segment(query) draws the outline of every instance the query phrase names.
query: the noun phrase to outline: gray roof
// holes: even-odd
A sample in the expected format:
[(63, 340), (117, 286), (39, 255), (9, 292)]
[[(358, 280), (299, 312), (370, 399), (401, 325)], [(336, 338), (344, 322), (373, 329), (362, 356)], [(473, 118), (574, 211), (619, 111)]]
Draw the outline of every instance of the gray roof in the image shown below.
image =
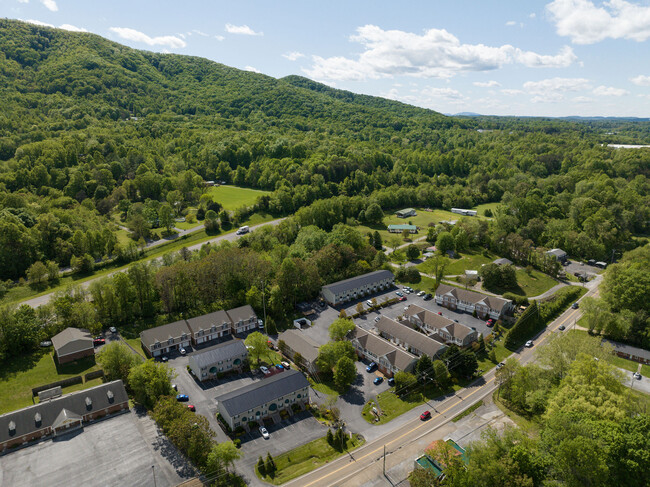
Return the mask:
[(219, 404), (225, 408), (230, 417), (240, 414), (281, 397), (304, 388), (309, 387), (309, 383), (305, 377), (301, 372), (292, 369), (277, 374), (269, 378), (258, 381), (228, 393), (218, 398)]
[(450, 286), (441, 283), (435, 291), (436, 296), (450, 295), (459, 300), (475, 304), (481, 304), (486, 306), (495, 311), (500, 312), (506, 304), (510, 303), (512, 301), (497, 297), (485, 295), (480, 293)]
[(453, 321), (438, 314), (430, 310), (421, 307), (417, 305), (410, 305), (407, 311), (403, 314), (408, 317), (415, 316), (423, 323), (433, 328), (439, 329), (444, 328), (453, 322)]
[(355, 339), (367, 350), (379, 357), (384, 357), (394, 366), (400, 370), (408, 370), (409, 366), (418, 359), (417, 357), (403, 350), (384, 339), (372, 333), (366, 331), (357, 326), (348, 336), (349, 341)]
[(187, 356), (200, 368), (215, 364), (221, 361), (247, 354), (247, 348), (242, 340), (234, 339), (208, 348), (193, 352)]
[(298, 330), (294, 330), (290, 329), (281, 333), (278, 337), (278, 340), (282, 340), (293, 352), (298, 352), (307, 362), (314, 363), (318, 355), (318, 349), (319, 345), (314, 341), (303, 333)]
[(354, 289), (386, 279), (394, 279), (394, 275), (392, 272), (385, 270), (380, 270), (365, 274), (323, 286), (323, 289), (327, 289), (336, 294), (348, 291)]
[(202, 330), (207, 331), (214, 325), (220, 326), (226, 323), (230, 326), (231, 321), (225, 310), (220, 310), (215, 312), (193, 318), (187, 319), (187, 324), (192, 332), (196, 333)]
[(381, 332), (389, 335), (397, 339), (403, 344), (416, 349), (432, 358), (435, 357), (445, 349), (446, 345), (423, 334), (406, 325), (397, 322), (389, 318), (382, 316), (375, 326)]
[(499, 258), (495, 260), (494, 259), (493, 263), (499, 265), (512, 265), (513, 263), (512, 261), (506, 258)]
[(71, 327), (65, 329), (57, 335), (53, 336), (51, 340), (56, 352), (59, 357), (94, 348), (93, 342), (93, 338), (89, 331), (75, 328), (69, 328)]
[(603, 342), (606, 342), (613, 346), (615, 352), (619, 352), (647, 360), (650, 360), (650, 351), (628, 345), (612, 341), (612, 340), (603, 339)]
[(240, 307), (226, 311), (232, 323), (236, 324), (240, 321), (246, 321), (252, 318), (257, 319), (257, 315), (253, 309), (250, 305), (245, 305)]
[(148, 345), (154, 344), (157, 341), (161, 343), (166, 342), (169, 338), (179, 339), (185, 332), (189, 337), (190, 330), (185, 320), (182, 320), (142, 331), (140, 334), (141, 340), (143, 344)]
[[(123, 403), (128, 403), (128, 396), (121, 379), (88, 389), (69, 394), (12, 412), (0, 415), (0, 444), (12, 438), (30, 434), (55, 424), (60, 417), (74, 418), (76, 416), (81, 416), (98, 411)], [(9, 425), (12, 421), (15, 426), (15, 432), (12, 436), (9, 431)], [(35, 421), (40, 414), (40, 422)], [(112, 399), (108, 398), (112, 394)]]
[(561, 249), (557, 248), (547, 251), (546, 254), (548, 254), (553, 255), (560, 258), (567, 256), (567, 253)]

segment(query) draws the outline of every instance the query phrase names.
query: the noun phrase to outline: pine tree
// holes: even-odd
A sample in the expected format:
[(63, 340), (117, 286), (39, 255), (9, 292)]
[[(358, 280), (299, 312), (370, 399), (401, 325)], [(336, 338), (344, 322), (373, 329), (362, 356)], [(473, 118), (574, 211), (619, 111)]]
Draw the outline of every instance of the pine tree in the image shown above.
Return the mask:
[(333, 445), (334, 437), (331, 430), (329, 428), (326, 436), (327, 442), (331, 447), (332, 443)]
[(276, 467), (273, 459), (269, 451), (268, 453), (267, 451), (267, 455), (265, 468), (268, 475), (272, 475), (275, 471)]
[(257, 467), (258, 471), (263, 478), (266, 474), (265, 462), (261, 456), (260, 455), (257, 463)]

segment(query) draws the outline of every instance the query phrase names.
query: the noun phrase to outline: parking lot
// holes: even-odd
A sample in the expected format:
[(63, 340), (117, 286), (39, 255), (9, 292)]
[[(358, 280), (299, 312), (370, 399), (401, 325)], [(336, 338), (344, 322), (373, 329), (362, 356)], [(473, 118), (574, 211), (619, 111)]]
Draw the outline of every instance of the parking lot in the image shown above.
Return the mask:
[(15, 451), (0, 457), (0, 485), (16, 487), (46, 486), (50, 487), (85, 486), (120, 487), (127, 485), (166, 487), (174, 486), (195, 475), (194, 470), (168, 441), (165, 437), (158, 433), (155, 423), (145, 414), (140, 415), (132, 411), (85, 426), (80, 430)]

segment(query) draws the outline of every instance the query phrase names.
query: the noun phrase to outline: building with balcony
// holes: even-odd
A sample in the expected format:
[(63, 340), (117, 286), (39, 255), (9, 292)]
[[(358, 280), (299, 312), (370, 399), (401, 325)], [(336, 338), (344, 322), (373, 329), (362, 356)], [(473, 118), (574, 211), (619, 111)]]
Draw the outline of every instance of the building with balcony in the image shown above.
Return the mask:
[(216, 379), (218, 375), (230, 372), (241, 372), (248, 358), (248, 351), (243, 341), (238, 339), (234, 339), (205, 349), (188, 354), (188, 364), (195, 377), (202, 381)]
[(334, 306), (353, 300), (384, 290), (388, 289), (393, 285), (395, 277), (392, 272), (385, 270), (379, 270), (327, 285), (323, 287), (321, 293), (325, 301)]

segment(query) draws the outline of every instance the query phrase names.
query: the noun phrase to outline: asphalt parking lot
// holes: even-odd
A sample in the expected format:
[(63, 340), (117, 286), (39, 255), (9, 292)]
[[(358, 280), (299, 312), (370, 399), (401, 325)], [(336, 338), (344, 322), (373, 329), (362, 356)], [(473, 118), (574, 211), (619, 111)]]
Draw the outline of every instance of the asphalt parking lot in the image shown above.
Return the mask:
[(190, 466), (165, 437), (158, 433), (155, 423), (147, 416), (132, 411), (85, 426), (83, 430), (72, 432), (56, 439), (41, 442), (0, 457), (0, 486), (33, 487), (44, 486), (51, 487), (86, 486), (121, 487), (127, 485), (166, 487), (175, 485), (195, 476), (194, 467)]

